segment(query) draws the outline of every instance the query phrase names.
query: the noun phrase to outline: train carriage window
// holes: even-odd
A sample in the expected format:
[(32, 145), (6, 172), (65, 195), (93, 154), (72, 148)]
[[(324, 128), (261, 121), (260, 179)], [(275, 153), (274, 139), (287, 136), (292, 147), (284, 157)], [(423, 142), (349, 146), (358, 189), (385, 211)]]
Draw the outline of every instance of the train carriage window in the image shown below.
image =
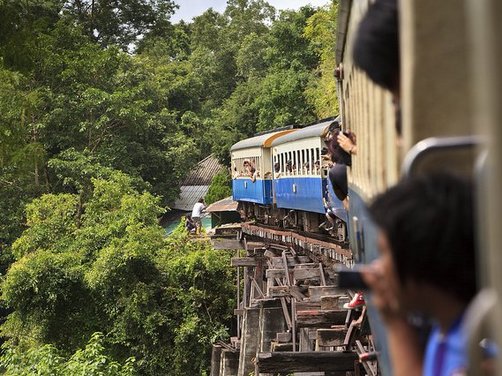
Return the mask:
[(315, 153), (313, 148), (309, 149), (309, 154), (311, 163), (310, 168), (310, 172), (313, 176), (315, 173)]
[(292, 174), (295, 175), (296, 175), (297, 169), (297, 158), (296, 153), (294, 150), (292, 153)]
[(300, 161), (301, 159), (301, 165), (300, 174), (302, 175), (306, 174), (306, 165), (305, 150), (302, 149), (301, 152), (301, 156)]
[(301, 153), (299, 149), (296, 154), (297, 154), (297, 174), (301, 174), (302, 164), (303, 163), (301, 159)]
[(281, 153), (280, 156), (280, 173), (283, 174), (284, 174), (285, 170), (284, 155), (284, 153)]

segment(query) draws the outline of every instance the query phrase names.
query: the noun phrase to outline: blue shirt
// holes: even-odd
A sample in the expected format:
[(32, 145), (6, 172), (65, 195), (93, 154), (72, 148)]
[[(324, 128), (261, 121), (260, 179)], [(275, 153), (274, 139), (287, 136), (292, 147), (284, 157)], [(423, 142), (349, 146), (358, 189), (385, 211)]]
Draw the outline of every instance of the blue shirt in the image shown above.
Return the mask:
[(446, 334), (441, 333), (438, 326), (434, 327), (428, 339), (425, 355), (423, 376), (451, 376), (462, 375), (466, 373), (468, 361), (467, 350), (467, 340), (463, 332), (461, 323), (463, 318), (461, 317), (455, 321)]

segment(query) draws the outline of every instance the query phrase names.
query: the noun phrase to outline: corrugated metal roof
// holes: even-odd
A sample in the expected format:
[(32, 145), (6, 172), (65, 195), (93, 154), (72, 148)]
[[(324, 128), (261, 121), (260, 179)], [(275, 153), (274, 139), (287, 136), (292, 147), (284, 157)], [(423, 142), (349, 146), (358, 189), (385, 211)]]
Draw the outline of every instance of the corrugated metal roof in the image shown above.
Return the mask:
[(238, 206), (238, 202), (233, 200), (231, 196), (229, 197), (228, 197), (218, 201), (211, 204), (206, 208), (206, 212), (217, 212), (232, 211), (236, 211)]
[(174, 202), (173, 209), (181, 210), (186, 211), (192, 211), (193, 207), (198, 201), (201, 198), (205, 197), (209, 189), (209, 185), (197, 185), (193, 186), (180, 186), (180, 193), (179, 198)]
[(188, 186), (205, 185), (209, 186), (213, 177), (219, 172), (225, 168), (224, 166), (220, 164), (216, 157), (212, 154), (211, 154), (196, 165), (185, 178), (181, 185), (184, 186)]
[(185, 211), (191, 211), (195, 203), (201, 198), (205, 197), (209, 189), (212, 179), (216, 174), (225, 169), (225, 167), (219, 163), (216, 157), (212, 154), (198, 163), (189, 173), (181, 184), (179, 197), (175, 202), (172, 208)]
[(295, 129), (287, 129), (289, 130), (284, 130), (265, 134), (246, 139), (238, 142), (232, 146), (230, 150), (232, 151), (250, 148), (255, 147), (270, 147), (272, 142), (277, 138), (289, 133), (296, 131)]

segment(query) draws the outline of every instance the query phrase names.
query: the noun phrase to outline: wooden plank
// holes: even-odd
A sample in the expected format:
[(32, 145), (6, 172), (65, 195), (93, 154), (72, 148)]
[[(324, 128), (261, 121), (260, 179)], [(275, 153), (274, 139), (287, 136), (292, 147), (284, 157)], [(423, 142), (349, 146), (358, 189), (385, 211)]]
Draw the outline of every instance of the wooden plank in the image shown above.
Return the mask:
[(317, 329), (317, 335), (316, 339), (318, 346), (325, 347), (332, 347), (343, 346), (347, 329), (343, 326), (339, 326), (331, 329)]
[(293, 351), (293, 345), (291, 342), (287, 343), (279, 343), (275, 341), (271, 341), (271, 350), (272, 352), (283, 351)]
[(265, 296), (262, 291), (258, 284), (257, 283), (254, 278), (251, 281), (251, 283), (254, 288), (253, 290), (258, 292), (260, 298), (264, 298)]
[(288, 286), (291, 286), (291, 281), (288, 267), (288, 263), (287, 259), (286, 252), (283, 252), (282, 257), (283, 262), (283, 266), (285, 270), (286, 282)]
[(266, 272), (266, 278), (284, 278), (285, 276), (285, 270), (281, 268), (279, 269), (267, 269)]
[(310, 300), (313, 301), (320, 302), (322, 296), (335, 296), (340, 295), (344, 293), (344, 291), (334, 286), (309, 286), (309, 292)]
[[(288, 258), (287, 256), (287, 262), (288, 266), (292, 267), (299, 264), (303, 264), (310, 263), (311, 259), (310, 258), (306, 256), (302, 256), (294, 257), (289, 256)], [(270, 259), (273, 268), (284, 268), (284, 263), (282, 257), (272, 257)]]
[(290, 296), (290, 287), (288, 286), (274, 286), (270, 287), (268, 292), (270, 297), (283, 297)]
[(357, 358), (357, 354), (352, 352), (320, 352), (311, 351), (307, 352), (275, 352), (259, 353), (256, 359), (257, 372), (268, 373), (301, 372), (332, 371), (336, 371), (345, 372), (354, 371), (354, 365)]
[(342, 310), (310, 310), (308, 311), (297, 311), (297, 315), (296, 320), (298, 327), (311, 327), (328, 328), (334, 325), (343, 325), (348, 311)]
[(281, 298), (281, 305), (283, 310), (283, 314), (287, 325), (288, 329), (291, 329), (292, 325), (292, 321), (290, 315), (289, 316), (289, 311), (287, 305), (285, 297)]
[(320, 302), (322, 311), (323, 310), (334, 310), (343, 308), (343, 305), (339, 304), (340, 296), (322, 296)]
[(289, 291), (290, 295), (296, 299), (300, 301), (306, 299), (306, 296), (302, 294), (300, 290), (301, 290), (299, 286), (290, 286)]
[(325, 277), (322, 263), (319, 263), (319, 270), (321, 278), (321, 282), (322, 286), (326, 286), (326, 281)]
[(318, 302), (302, 301), (298, 301), (296, 304), (297, 311), (317, 310), (320, 310), (321, 308), (321, 304)]
[(286, 343), (291, 342), (292, 336), (293, 335), (289, 332), (282, 332), (280, 333), (276, 333), (276, 342), (281, 343)]
[(320, 277), (320, 271), (318, 267), (312, 268), (297, 268), (295, 267), (293, 271), (293, 275), (294, 279), (298, 280), (311, 279), (315, 279), (313, 278), (319, 279)]
[(255, 258), (249, 257), (232, 257), (231, 260), (231, 266), (236, 267), (253, 267), (257, 265), (257, 261)]
[(234, 239), (223, 238), (219, 238), (212, 237), (211, 242), (213, 249), (220, 250), (240, 250), (244, 249), (244, 247), (240, 240)]
[(234, 309), (234, 315), (239, 316), (243, 316), (244, 314), (244, 309)]

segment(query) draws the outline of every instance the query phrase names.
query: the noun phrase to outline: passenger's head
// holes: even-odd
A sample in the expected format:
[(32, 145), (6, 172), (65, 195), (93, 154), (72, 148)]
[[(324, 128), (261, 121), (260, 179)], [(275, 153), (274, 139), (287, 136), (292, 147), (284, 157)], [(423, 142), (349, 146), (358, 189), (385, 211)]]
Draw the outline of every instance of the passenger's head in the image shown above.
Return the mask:
[(361, 69), (377, 84), (398, 96), (400, 84), (399, 78), (400, 73), (399, 35), (397, 0), (377, 0), (370, 5), (368, 11), (361, 21), (354, 46), (353, 52), (355, 65)]
[(476, 292), (473, 202), (473, 193), (471, 184), (465, 179), (444, 173), (436, 173), (430, 175), (411, 178), (402, 181), (376, 198), (370, 208), (370, 214), (388, 244), (394, 267), (401, 285), (405, 285), (409, 282), (428, 285), (448, 293), (465, 303), (469, 302)]
[(200, 198), (198, 201), (199, 203), (203, 203), (204, 202), (204, 198)]

